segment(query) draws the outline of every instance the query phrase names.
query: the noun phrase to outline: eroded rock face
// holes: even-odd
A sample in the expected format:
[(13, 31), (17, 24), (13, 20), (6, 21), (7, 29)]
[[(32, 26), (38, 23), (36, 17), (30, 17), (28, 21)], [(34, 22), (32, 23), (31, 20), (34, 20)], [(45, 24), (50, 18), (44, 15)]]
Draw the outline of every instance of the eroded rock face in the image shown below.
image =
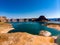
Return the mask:
[(2, 34), (1, 32), (0, 37), (0, 45), (57, 45), (54, 43), (54, 39), (51, 37), (47, 37), (35, 35), (30, 34), (26, 33), (19, 32), (17, 33), (8, 33)]
[(9, 32), (9, 31), (14, 29), (11, 24), (7, 23), (0, 22), (0, 33), (5, 33)]

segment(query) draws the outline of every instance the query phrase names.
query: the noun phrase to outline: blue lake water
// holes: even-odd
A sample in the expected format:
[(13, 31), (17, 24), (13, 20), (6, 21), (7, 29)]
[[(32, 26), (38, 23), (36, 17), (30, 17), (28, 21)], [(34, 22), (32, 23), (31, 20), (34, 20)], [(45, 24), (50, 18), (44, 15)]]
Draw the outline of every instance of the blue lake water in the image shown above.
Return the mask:
[(48, 27), (41, 25), (45, 23), (39, 22), (11, 22), (11, 23), (15, 29), (11, 31), (9, 31), (9, 33), (14, 32), (27, 32), (33, 34), (37, 34), (38, 35), (41, 30), (46, 30), (52, 33), (52, 35), (59, 35), (60, 33), (60, 31), (55, 30), (57, 29), (49, 28)]

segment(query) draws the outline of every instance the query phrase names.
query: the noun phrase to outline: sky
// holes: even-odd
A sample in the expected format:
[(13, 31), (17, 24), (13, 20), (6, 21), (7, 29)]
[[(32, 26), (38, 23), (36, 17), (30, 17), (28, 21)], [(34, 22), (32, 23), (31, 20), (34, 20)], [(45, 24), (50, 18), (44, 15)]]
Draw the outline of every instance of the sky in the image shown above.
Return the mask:
[(59, 14), (60, 10), (60, 6), (59, 3), (60, 5), (60, 0), (0, 0), (0, 16), (5, 16), (9, 18), (37, 18), (41, 15), (43, 15), (48, 18), (60, 18), (60, 12)]

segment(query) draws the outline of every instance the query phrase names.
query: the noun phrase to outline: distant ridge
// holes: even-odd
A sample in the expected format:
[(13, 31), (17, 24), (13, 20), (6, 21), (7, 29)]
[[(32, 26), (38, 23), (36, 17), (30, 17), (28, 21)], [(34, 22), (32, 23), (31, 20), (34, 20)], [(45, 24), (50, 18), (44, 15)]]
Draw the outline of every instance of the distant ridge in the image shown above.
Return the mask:
[(43, 21), (41, 22), (50, 21), (60, 21), (60, 18), (46, 18), (46, 17), (42, 15), (37, 18), (29, 18), (19, 19), (21, 18), (15, 19), (6, 19), (8, 18), (4, 16), (0, 16), (0, 22), (24, 22), (35, 21), (41, 21), (39, 22)]

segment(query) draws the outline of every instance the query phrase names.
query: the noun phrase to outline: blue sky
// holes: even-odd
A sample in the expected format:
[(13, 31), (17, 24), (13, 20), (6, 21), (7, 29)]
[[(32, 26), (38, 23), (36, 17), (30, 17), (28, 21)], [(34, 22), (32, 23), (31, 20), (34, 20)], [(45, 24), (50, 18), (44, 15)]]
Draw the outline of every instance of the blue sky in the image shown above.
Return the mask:
[(60, 12), (60, 8), (58, 7), (60, 7), (59, 2), (60, 4), (60, 0), (0, 0), (0, 16), (5, 16), (9, 18), (37, 18), (41, 15), (44, 15), (48, 18), (59, 18), (60, 17), (60, 13), (58, 12)]

